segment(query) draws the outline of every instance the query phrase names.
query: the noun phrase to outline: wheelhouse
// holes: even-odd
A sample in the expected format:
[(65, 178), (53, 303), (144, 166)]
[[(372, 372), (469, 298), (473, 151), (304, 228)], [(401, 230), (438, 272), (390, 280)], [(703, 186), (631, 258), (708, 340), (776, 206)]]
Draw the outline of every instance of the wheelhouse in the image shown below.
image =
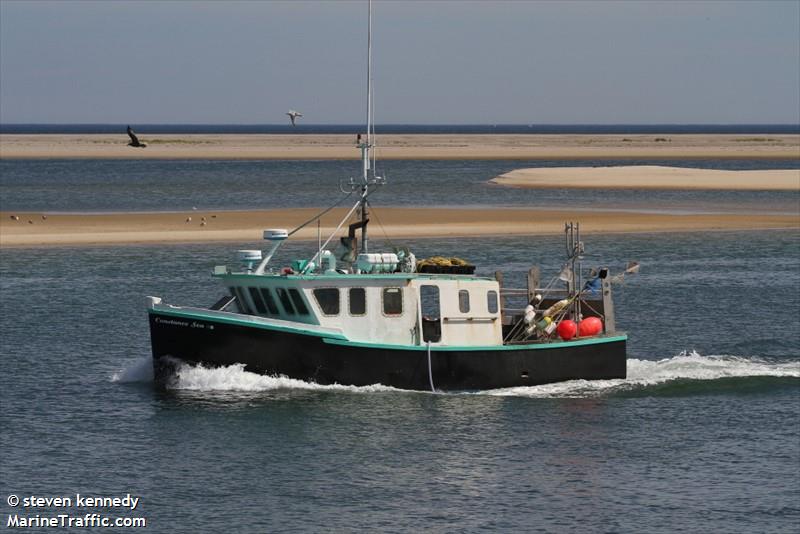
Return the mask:
[(370, 276), (347, 274), (313, 275), (289, 275), (238, 273), (217, 274), (235, 299), (231, 302), (236, 312), (261, 318), (287, 321), (338, 329), (351, 341), (404, 345), (502, 345), (502, 330), (499, 301), (499, 286), (497, 280), (467, 276), (450, 276), (403, 273)]

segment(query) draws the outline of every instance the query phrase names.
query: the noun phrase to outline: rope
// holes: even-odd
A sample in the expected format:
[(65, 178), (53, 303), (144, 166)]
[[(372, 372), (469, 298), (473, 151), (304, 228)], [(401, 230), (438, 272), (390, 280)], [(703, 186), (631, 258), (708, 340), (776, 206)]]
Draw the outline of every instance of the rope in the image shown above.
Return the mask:
[[(373, 211), (371, 211), (371, 215), (374, 215), (375, 218), (382, 231), (385, 238), (389, 245), (390, 246), (394, 248), (396, 246), (395, 245), (390, 238), (387, 233), (376, 211), (373, 208)], [(371, 205), (370, 203), (370, 207), (372, 207)]]
[(304, 269), (302, 270), (300, 274), (304, 274), (311, 264), (317, 260), (322, 251), (336, 234), (345, 222), (350, 219), (351, 216), (359, 206), (361, 204), (361, 200), (359, 200), (342, 220), (337, 227), (315, 254)]
[[(516, 339), (519, 334), (523, 331), (524, 326), (524, 315), (512, 328), (503, 340), (504, 343), (516, 341), (523, 340), (529, 336), (523, 336), (520, 340)], [(551, 287), (555, 282), (558, 278), (557, 276), (552, 278), (545, 288), (541, 290), (542, 297), (546, 296)], [(532, 300), (528, 302), (529, 306), (533, 302)]]
[(430, 387), (432, 392), (436, 392), (432, 376), (431, 353), (431, 343), (429, 340), (427, 343), (427, 352), (428, 374)]
[(341, 204), (345, 200), (351, 196), (353, 192), (353, 189), (348, 194), (343, 197), (333, 205), (323, 211), (294, 229), (288, 233), (288, 237), (292, 235), (312, 222), (319, 219), (325, 214)]

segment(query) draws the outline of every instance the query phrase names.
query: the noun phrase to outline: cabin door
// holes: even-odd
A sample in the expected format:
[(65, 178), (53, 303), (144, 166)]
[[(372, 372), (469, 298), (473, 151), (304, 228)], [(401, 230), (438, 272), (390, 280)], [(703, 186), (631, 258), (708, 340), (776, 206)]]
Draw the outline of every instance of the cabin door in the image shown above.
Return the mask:
[(441, 321), (441, 309), (440, 302), (439, 287), (435, 285), (420, 285), (420, 292), (421, 321), (422, 339), (423, 343), (437, 343), (441, 341), (442, 330)]

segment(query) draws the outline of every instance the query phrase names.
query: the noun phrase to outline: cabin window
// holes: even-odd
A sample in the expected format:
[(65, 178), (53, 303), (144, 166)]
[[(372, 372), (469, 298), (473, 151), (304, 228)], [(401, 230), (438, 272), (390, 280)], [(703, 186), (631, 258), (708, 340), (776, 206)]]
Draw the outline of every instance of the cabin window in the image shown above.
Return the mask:
[(309, 311), (302, 297), (297, 289), (292, 288), (288, 290), (292, 300), (292, 301), (299, 314), (304, 315), (308, 315)]
[(349, 314), (355, 316), (362, 316), (366, 314), (366, 296), (364, 288), (351, 288), (349, 291)]
[(468, 290), (459, 290), (459, 311), (462, 313), (468, 313), (470, 310), (470, 303), (469, 294)]
[(489, 313), (494, 314), (498, 312), (498, 295), (496, 291), (492, 290), (487, 292), (487, 305)]
[(422, 335), (423, 341), (435, 343), (441, 341), (441, 329), (440, 294), (438, 286), (430, 285), (422, 285), (420, 289), (420, 294), (422, 321)]
[(403, 303), (402, 288), (384, 288), (382, 293), (383, 299), (383, 311), (385, 315), (394, 316), (403, 314)]
[(313, 290), (314, 296), (321, 310), (324, 315), (338, 315), (340, 311), (340, 294), (338, 288), (319, 288)]
[(291, 300), (288, 293), (286, 289), (282, 288), (277, 288), (278, 297), (284, 309), (288, 315), (295, 315), (295, 310)]
[(236, 287), (232, 287), (231, 289), (233, 293), (236, 298), (236, 305), (239, 312), (243, 314), (248, 314), (249, 312), (246, 300), (245, 301), (243, 293), (240, 288)]
[(260, 315), (267, 315), (267, 309), (265, 304), (260, 294), (256, 288), (250, 287), (248, 290), (250, 294), (252, 300), (257, 310)]
[(268, 309), (270, 314), (275, 315), (279, 315), (279, 311), (275, 300), (271, 292), (268, 288), (261, 288), (261, 294), (264, 301)]

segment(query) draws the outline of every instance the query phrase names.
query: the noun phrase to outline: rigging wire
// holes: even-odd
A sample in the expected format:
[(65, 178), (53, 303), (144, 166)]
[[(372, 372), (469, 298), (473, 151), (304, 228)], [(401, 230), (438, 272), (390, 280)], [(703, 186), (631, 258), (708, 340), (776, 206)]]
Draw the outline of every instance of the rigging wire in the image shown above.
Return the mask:
[(377, 211), (370, 205), (372, 209), (370, 213), (373, 217), (374, 216), (378, 224), (381, 229), (386, 240), (391, 247), (395, 248), (395, 244), (388, 235), (381, 221), (379, 216), (377, 215)]
[(301, 272), (300, 274), (305, 274), (306, 270), (308, 270), (310, 265), (314, 263), (321, 254), (322, 251), (328, 244), (341, 228), (344, 223), (349, 220), (352, 215), (361, 204), (362, 200), (360, 198), (359, 200), (341, 221), (322, 246), (318, 250), (317, 252), (312, 258), (307, 265)]
[(339, 199), (336, 203), (331, 206), (300, 225), (288, 233), (288, 237), (292, 235), (312, 222), (319, 219), (324, 215), (339, 205), (353, 194), (354, 190), (351, 190), (349, 193)]

